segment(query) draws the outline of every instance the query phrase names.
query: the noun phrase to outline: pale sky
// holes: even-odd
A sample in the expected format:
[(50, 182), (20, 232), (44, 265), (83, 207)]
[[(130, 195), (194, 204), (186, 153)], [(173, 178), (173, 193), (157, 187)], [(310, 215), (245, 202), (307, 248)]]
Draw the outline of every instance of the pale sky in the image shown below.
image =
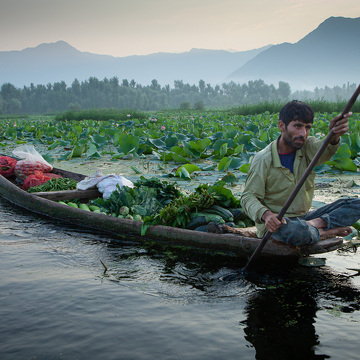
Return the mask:
[(19, 50), (29, 47), (34, 47), (42, 43), (50, 43), (62, 40), (67, 42), (78, 50), (99, 54), (105, 54), (120, 57), (132, 55), (141, 55), (159, 52), (186, 52), (193, 48), (234, 50), (239, 51), (255, 49), (266, 45), (286, 42), (295, 43), (319, 26), (323, 21), (332, 16), (340, 16), (353, 18), (360, 17), (360, 0), (0, 0), (0, 51)]

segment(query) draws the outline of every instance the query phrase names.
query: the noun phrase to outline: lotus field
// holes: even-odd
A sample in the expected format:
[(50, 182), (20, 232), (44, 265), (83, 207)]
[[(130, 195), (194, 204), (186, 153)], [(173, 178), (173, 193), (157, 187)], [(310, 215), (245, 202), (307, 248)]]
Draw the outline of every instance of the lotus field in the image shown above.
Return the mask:
[[(21, 144), (33, 144), (48, 162), (71, 170), (73, 166), (81, 164), (93, 164), (93, 169), (88, 169), (88, 174), (102, 163), (111, 164), (113, 169), (126, 169), (127, 174), (137, 176), (148, 174), (180, 180), (187, 188), (196, 182), (215, 182), (222, 178), (225, 183), (235, 185), (237, 181), (245, 178), (252, 156), (278, 137), (280, 133), (277, 126), (278, 114), (271, 114), (267, 112), (261, 114), (242, 116), (223, 111), (208, 111), (200, 112), (161, 112), (134, 117), (129, 113), (125, 120), (60, 120), (50, 116), (0, 119), (0, 153), (12, 156), (12, 150)], [(328, 163), (314, 169), (319, 173), (332, 173), (341, 171), (357, 172), (360, 161), (360, 115), (356, 112), (349, 122), (350, 132), (342, 137), (339, 151)], [(337, 114), (316, 113), (311, 135), (321, 138), (327, 134), (329, 121)]]

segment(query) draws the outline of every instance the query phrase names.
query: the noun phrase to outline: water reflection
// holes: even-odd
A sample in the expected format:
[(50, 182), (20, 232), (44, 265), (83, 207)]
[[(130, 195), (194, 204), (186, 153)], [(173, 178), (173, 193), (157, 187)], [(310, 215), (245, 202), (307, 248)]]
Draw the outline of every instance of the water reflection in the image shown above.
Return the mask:
[[(11, 240), (10, 236), (17, 236), (25, 242), (37, 241), (42, 245), (34, 249), (43, 251), (27, 255), (38, 267), (38, 256), (50, 263), (57, 260), (59, 267), (97, 269), (98, 278), (108, 284), (127, 286), (136, 291), (129, 294), (146, 293), (146, 300), (136, 298), (140, 305), (136, 309), (151, 302), (147, 296), (157, 297), (146, 316), (158, 325), (151, 313), (158, 310), (157, 317), (164, 318), (163, 324), (172, 320), (167, 313), (178, 311), (177, 307), (169, 307), (164, 310), (159, 302), (173, 305), (180, 303), (182, 307), (179, 312), (180, 317), (187, 311), (191, 314), (187, 319), (195, 318), (199, 311), (213, 316), (213, 323), (219, 327), (213, 336), (201, 334), (205, 327), (193, 324), (192, 336), (203, 341), (202, 345), (219, 338), (223, 343), (224, 348), (228, 346), (221, 334), (233, 335), (232, 327), (234, 322), (241, 324), (235, 330), (235, 339), (243, 347), (248, 346), (254, 348), (257, 360), (310, 359), (344, 358), (341, 353), (334, 354), (334, 350), (322, 346), (316, 322), (318, 311), (335, 309), (344, 314), (360, 312), (360, 291), (352, 285), (351, 279), (332, 273), (330, 268), (307, 268), (282, 264), (265, 263), (254, 272), (230, 282), (224, 282), (220, 279), (233, 270), (243, 266), (246, 262), (219, 254), (213, 255), (199, 253), (193, 250), (168, 248), (151, 242), (144, 244), (125, 242), (112, 242), (100, 233), (89, 232), (59, 223), (48, 221), (18, 210), (14, 212), (5, 206), (1, 207), (0, 227), (7, 241)], [(357, 355), (357, 347), (348, 342), (347, 347), (355, 359)], [(121, 292), (111, 287), (111, 295), (106, 300), (116, 299)], [(130, 306), (123, 297), (120, 308), (124, 307), (123, 320)], [(108, 269), (105, 273), (99, 260), (103, 260)], [(89, 313), (89, 303), (84, 308), (84, 317)], [(88, 283), (89, 288), (98, 289), (98, 284)], [(218, 323), (220, 311), (223, 320), (221, 328)], [(166, 336), (168, 330), (165, 326), (161, 336)], [(193, 308), (187, 305), (196, 303), (201, 305)], [(179, 325), (174, 314), (174, 328)], [(237, 358), (244, 358), (244, 352), (240, 352)], [(347, 330), (344, 325), (340, 323), (343, 333)], [(105, 306), (101, 304), (95, 311), (99, 311)], [(193, 349), (202, 347), (197, 342)], [(130, 315), (128, 320), (131, 325), (133, 319)], [(8, 247), (9, 253), (16, 249)], [(210, 308), (217, 309), (211, 314)], [(234, 348), (233, 355), (238, 351)], [(139, 324), (145, 322), (142, 318)], [(170, 336), (165, 339), (170, 342)], [(19, 244), (17, 239), (13, 243)]]
[(326, 359), (332, 357), (331, 354), (326, 354), (321, 351), (319, 339), (314, 325), (317, 311), (324, 307), (319, 303), (327, 303), (328, 308), (335, 306), (346, 311), (354, 311), (360, 309), (359, 297), (360, 293), (358, 289), (353, 288), (349, 279), (333, 274), (327, 269), (296, 268), (289, 271), (285, 277), (273, 274), (271, 282), (259, 278), (256, 285), (264, 287), (251, 295), (247, 301), (246, 310), (247, 319), (243, 322), (245, 338), (256, 348), (256, 360), (309, 359)]
[(315, 332), (314, 323), (314, 319), (318, 308), (316, 298), (316, 289), (308, 283), (295, 281), (291, 283), (285, 283), (280, 286), (276, 286), (261, 290), (251, 296), (248, 301), (246, 308), (247, 317), (245, 330), (245, 338), (256, 348), (256, 358), (269, 360), (294, 359), (324, 359), (330, 357), (326, 355), (315, 355), (314, 347), (319, 344), (318, 337)]
[[(171, 284), (186, 286), (199, 290), (198, 296), (220, 299), (221, 298), (238, 297), (245, 300), (244, 310), (246, 319), (240, 321), (240, 325), (244, 332), (244, 338), (255, 348), (257, 360), (281, 360), (314, 359), (318, 360), (330, 358), (334, 355), (323, 349), (315, 325), (318, 311), (335, 309), (344, 313), (360, 311), (360, 291), (352, 285), (351, 279), (343, 275), (332, 273), (330, 268), (309, 268), (281, 263), (274, 264), (268, 263), (243, 277), (227, 283), (220, 280), (224, 274), (239, 266), (236, 259), (226, 259), (220, 256), (208, 256), (184, 252), (169, 251), (166, 253), (158, 254), (154, 257), (162, 263), (162, 269), (159, 269), (161, 281)], [(144, 251), (140, 256), (153, 257), (155, 252)], [(184, 293), (178, 293), (178, 296), (184, 297)], [(224, 268), (226, 262), (228, 267)]]

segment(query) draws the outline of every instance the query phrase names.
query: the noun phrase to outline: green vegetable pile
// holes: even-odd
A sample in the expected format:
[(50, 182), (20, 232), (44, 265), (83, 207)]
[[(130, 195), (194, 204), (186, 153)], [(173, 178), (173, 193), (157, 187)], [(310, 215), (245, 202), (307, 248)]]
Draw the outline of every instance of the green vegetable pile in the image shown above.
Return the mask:
[[(242, 227), (252, 226), (253, 222), (241, 211), (239, 198), (235, 197), (231, 191), (225, 187), (226, 183), (221, 180), (213, 185), (201, 184), (192, 192), (187, 194), (180, 192), (175, 185), (154, 177), (148, 179), (142, 176), (138, 181), (134, 183), (134, 188), (118, 186), (108, 199), (98, 198), (86, 204), (76, 200), (66, 202), (58, 201), (62, 204), (101, 214), (143, 222), (141, 232), (143, 236), (151, 225), (161, 225), (184, 228), (191, 230), (197, 230), (206, 231), (206, 226), (210, 222)], [(60, 190), (70, 190), (76, 188), (77, 182), (71, 179), (63, 178), (53, 178), (44, 184), (30, 188), (28, 192), (36, 192)]]
[[(240, 200), (234, 197), (231, 191), (224, 187), (224, 183), (221, 181), (211, 186), (206, 184), (202, 184), (197, 187), (194, 192), (187, 195), (183, 194), (172, 201), (171, 203), (164, 207), (157, 213), (145, 218), (142, 227), (142, 234), (143, 236), (150, 225), (163, 225), (191, 229), (196, 229), (212, 221), (219, 223), (231, 222), (235, 227), (235, 216), (238, 221), (246, 215), (240, 210)], [(240, 223), (243, 227), (248, 226), (244, 222)], [(234, 208), (233, 213), (226, 208)]]
[(109, 198), (105, 200), (101, 198), (94, 200), (92, 204), (99, 206), (103, 212), (117, 216), (122, 215), (125, 217), (129, 215), (133, 216), (139, 215), (143, 218), (156, 213), (176, 198), (180, 196), (180, 191), (173, 185), (167, 182), (162, 182), (156, 178), (147, 179), (142, 177), (134, 184), (134, 188), (124, 186), (122, 187), (117, 186), (117, 189), (111, 194)]
[(175, 199), (169, 204), (163, 208), (156, 214), (152, 216), (144, 222), (154, 225), (159, 224), (169, 226), (185, 228), (191, 217), (191, 213), (200, 211), (200, 210), (209, 208), (215, 203), (215, 199), (214, 195), (209, 194), (208, 190), (203, 187), (197, 187), (194, 192), (187, 196), (183, 195)]
[[(119, 187), (112, 193), (108, 199), (99, 198), (92, 201), (92, 205), (98, 206), (100, 212), (105, 214), (122, 218), (131, 219), (139, 221), (143, 221), (141, 234), (145, 234), (150, 225), (163, 225), (167, 226), (185, 228), (193, 230), (205, 225), (211, 221), (219, 223), (227, 223), (244, 227), (250, 224), (244, 222), (244, 214), (240, 208), (240, 202), (229, 189), (225, 188), (225, 183), (220, 181), (211, 186), (206, 184), (199, 185), (192, 193), (188, 194), (181, 193), (174, 185), (153, 177), (149, 179), (142, 177), (135, 183), (133, 188), (124, 186)], [(235, 221), (239, 222), (237, 225)]]
[(28, 189), (27, 192), (38, 192), (55, 191), (68, 190), (72, 190), (76, 189), (77, 181), (74, 180), (69, 178), (52, 178), (42, 185), (34, 186)]

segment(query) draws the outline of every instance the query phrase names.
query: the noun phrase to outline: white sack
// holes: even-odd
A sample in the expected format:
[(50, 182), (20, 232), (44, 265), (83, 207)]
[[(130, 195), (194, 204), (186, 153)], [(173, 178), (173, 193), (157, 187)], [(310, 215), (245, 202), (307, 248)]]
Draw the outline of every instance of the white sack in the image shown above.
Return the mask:
[(134, 185), (131, 181), (120, 175), (113, 175), (106, 177), (101, 181), (97, 184), (98, 189), (102, 194), (103, 192), (103, 197), (105, 200), (109, 197), (110, 197), (111, 193), (116, 190), (117, 185), (121, 186), (119, 187), (125, 186), (133, 188), (135, 186)]
[(103, 199), (107, 199), (116, 188), (117, 184), (121, 187), (126, 186), (133, 188), (134, 184), (131, 181), (120, 175), (116, 175), (112, 174), (104, 176), (101, 171), (97, 171), (97, 172), (93, 174), (87, 178), (81, 181), (77, 185), (77, 189), (84, 190), (96, 187), (98, 188), (99, 192), (103, 193)]

